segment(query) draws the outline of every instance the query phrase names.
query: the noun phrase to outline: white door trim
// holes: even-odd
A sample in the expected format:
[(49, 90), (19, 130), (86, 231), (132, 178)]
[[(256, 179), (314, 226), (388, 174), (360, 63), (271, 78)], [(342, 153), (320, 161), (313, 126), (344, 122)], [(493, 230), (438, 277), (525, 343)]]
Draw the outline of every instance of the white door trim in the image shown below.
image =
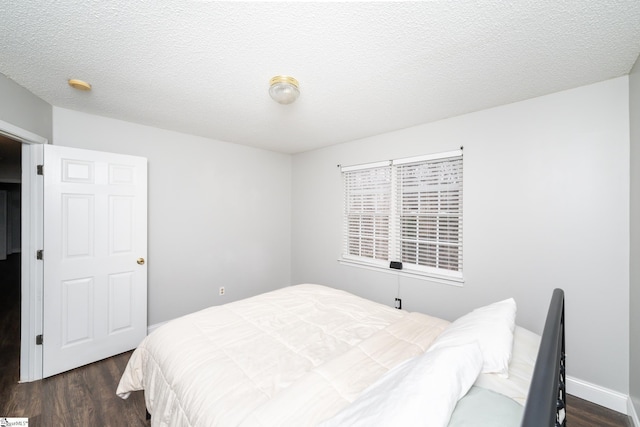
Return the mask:
[(47, 144), (48, 140), (43, 137), (23, 129), (10, 123), (0, 120), (0, 133), (10, 138), (26, 143), (31, 144), (35, 143), (40, 144)]
[(36, 259), (36, 252), (43, 247), (43, 178), (37, 175), (37, 165), (43, 162), (43, 144), (37, 143), (30, 144), (24, 143), (22, 147), (22, 190), (21, 213), (22, 222), (21, 275), (22, 298), (21, 317), (20, 382), (34, 381), (42, 378), (42, 346), (36, 344), (36, 336), (42, 334), (42, 325), (43, 307), (42, 303), (43, 287), (43, 262)]
[(20, 382), (34, 381), (42, 378), (42, 347), (35, 344), (35, 337), (42, 332), (42, 263), (35, 260), (36, 251), (42, 247), (43, 223), (42, 213), (43, 191), (42, 179), (37, 179), (36, 167), (42, 160), (42, 145), (48, 143), (47, 139), (10, 123), (0, 120), (0, 133), (12, 139), (23, 143), (22, 150), (21, 245), (21, 290), (22, 294), (21, 313)]

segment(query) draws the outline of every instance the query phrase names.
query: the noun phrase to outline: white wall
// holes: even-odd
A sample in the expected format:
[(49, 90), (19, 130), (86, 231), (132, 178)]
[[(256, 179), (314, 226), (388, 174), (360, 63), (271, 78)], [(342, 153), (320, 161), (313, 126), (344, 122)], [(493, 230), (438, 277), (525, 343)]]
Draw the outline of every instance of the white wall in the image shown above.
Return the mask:
[[(593, 385), (628, 394), (629, 197), (629, 152), (628, 77), (617, 79), (339, 145), (293, 156), (293, 283), (313, 282), (336, 286), (390, 305), (398, 293), (406, 310), (422, 311), (451, 320), (477, 306), (513, 296), (518, 304), (518, 323), (540, 334), (553, 288), (562, 286), (566, 293), (568, 374)], [(464, 287), (459, 287), (407, 278), (339, 264), (341, 237), (342, 187), (338, 164), (348, 165), (456, 149), (464, 145)]]
[(636, 422), (640, 413), (640, 262), (638, 262), (640, 255), (640, 59), (639, 57), (629, 75), (630, 97), (630, 131), (631, 151), (630, 218), (630, 295), (629, 299), (630, 303), (630, 394)]
[[(140, 156), (148, 158), (149, 189), (148, 256), (148, 321), (153, 325), (211, 305), (216, 305), (275, 289), (290, 284), (291, 258), (291, 156), (159, 129), (53, 107), (53, 144)], [(226, 286), (226, 296), (218, 296), (219, 286)]]
[(52, 107), (47, 103), (2, 74), (0, 74), (0, 120), (4, 121), (40, 136), (51, 140), (52, 128)]

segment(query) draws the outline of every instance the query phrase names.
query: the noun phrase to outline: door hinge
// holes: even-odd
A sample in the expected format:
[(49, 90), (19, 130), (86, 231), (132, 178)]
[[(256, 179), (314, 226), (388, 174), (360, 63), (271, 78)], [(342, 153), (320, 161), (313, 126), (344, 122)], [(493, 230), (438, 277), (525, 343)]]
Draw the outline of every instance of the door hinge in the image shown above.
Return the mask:
[(43, 335), (37, 335), (36, 338), (36, 345), (43, 345)]
[(43, 175), (43, 165), (37, 165), (37, 175)]
[(36, 257), (37, 260), (43, 260), (43, 250), (37, 250)]

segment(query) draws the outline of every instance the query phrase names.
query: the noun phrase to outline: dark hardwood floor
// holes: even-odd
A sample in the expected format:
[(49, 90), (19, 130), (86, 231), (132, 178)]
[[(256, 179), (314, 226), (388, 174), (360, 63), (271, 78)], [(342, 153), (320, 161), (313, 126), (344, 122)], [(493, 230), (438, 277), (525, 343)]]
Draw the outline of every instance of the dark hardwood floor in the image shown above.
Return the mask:
[[(151, 424), (145, 418), (145, 405), (143, 392), (134, 392), (126, 401), (114, 394), (120, 377), (130, 356), (129, 352), (39, 381), (19, 384), (20, 321), (20, 263), (19, 254), (14, 254), (6, 261), (0, 261), (0, 299), (3, 303), (0, 312), (0, 417), (24, 417), (29, 419), (29, 427), (90, 427), (109, 426), (146, 427)], [(567, 427), (634, 427), (627, 416), (572, 396), (567, 397)]]
[(592, 403), (574, 396), (568, 394), (567, 399), (567, 427), (634, 427), (632, 420), (628, 416)]

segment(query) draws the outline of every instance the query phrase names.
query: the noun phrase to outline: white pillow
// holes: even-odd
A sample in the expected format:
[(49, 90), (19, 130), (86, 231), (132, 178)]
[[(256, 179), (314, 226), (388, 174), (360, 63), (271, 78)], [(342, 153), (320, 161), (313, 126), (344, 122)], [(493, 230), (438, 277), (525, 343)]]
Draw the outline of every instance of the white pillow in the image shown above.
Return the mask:
[(495, 373), (504, 378), (508, 378), (508, 370), (512, 352), (516, 313), (516, 304), (513, 298), (509, 299), (478, 308), (454, 321), (439, 335), (428, 351), (434, 350), (439, 348), (463, 344), (476, 341), (479, 345), (484, 359), (482, 373)]
[(365, 390), (355, 401), (331, 418), (321, 423), (322, 427), (337, 426), (419, 426), (438, 427), (447, 425), (458, 400), (467, 393), (479, 374), (482, 366), (482, 355), (476, 342), (461, 346), (445, 347), (419, 355), (394, 368)]

